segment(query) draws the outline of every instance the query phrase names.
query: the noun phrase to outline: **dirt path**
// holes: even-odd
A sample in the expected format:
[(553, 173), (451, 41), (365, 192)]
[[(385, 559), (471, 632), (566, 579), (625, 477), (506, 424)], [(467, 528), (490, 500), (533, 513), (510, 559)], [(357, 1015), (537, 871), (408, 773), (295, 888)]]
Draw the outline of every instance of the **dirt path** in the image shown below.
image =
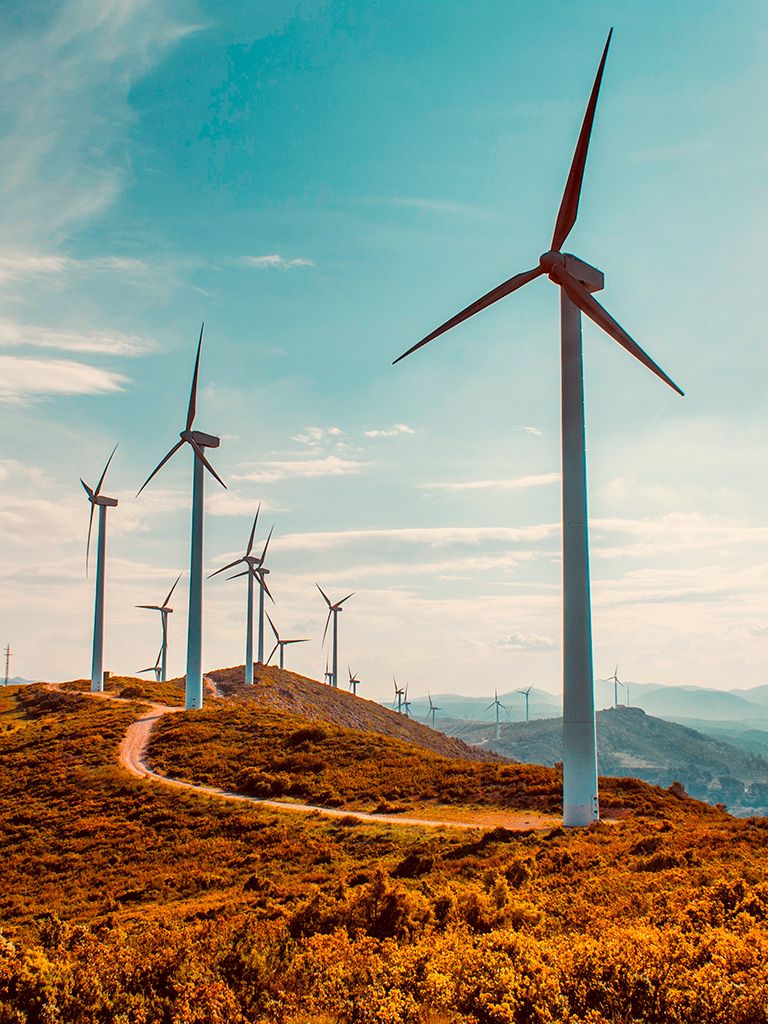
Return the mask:
[[(200, 784), (191, 783), (165, 776), (153, 770), (146, 762), (146, 753), (152, 729), (163, 716), (183, 711), (183, 708), (152, 703), (144, 714), (129, 726), (119, 748), (119, 763), (134, 776), (151, 779), (168, 787), (195, 792), (207, 796), (295, 813), (316, 814), (332, 818), (353, 818), (361, 821), (404, 826), (469, 829), (502, 827), (514, 831), (541, 830), (550, 829), (560, 824), (560, 818), (531, 812), (504, 812), (491, 809), (463, 812), (464, 817), (474, 817), (475, 821), (442, 820), (371, 813), (259, 798)], [(91, 694), (97, 698), (111, 698), (110, 694)]]

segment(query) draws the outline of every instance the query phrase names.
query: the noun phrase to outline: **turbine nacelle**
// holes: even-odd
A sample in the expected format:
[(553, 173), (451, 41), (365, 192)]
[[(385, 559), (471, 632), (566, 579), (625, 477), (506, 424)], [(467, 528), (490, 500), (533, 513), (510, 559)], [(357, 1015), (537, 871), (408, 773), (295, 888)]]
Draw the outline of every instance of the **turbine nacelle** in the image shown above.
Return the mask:
[(92, 504), (105, 507), (118, 507), (118, 499), (100, 495), (88, 498)]
[(180, 437), (183, 441), (194, 444), (202, 448), (218, 448), (220, 445), (220, 438), (198, 430), (185, 430), (180, 433)]

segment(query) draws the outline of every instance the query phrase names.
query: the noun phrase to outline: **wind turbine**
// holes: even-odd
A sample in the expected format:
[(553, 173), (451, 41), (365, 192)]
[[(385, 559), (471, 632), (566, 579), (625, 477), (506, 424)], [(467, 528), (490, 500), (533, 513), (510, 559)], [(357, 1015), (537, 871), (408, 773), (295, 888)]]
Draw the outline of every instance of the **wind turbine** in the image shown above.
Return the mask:
[(80, 481), (88, 497), (90, 508), (86, 555), (86, 575), (88, 572), (89, 554), (94, 512), (95, 508), (99, 509), (97, 545), (97, 563), (95, 593), (91, 683), (91, 692), (102, 692), (104, 688), (103, 675), (104, 606), (105, 584), (106, 538), (106, 525), (107, 507), (118, 507), (118, 499), (101, 495), (101, 489), (108, 469), (117, 448), (116, 444), (109, 457), (95, 489), (90, 488), (81, 477)]
[(188, 621), (185, 708), (190, 709), (201, 708), (203, 703), (202, 652), (202, 598), (203, 564), (204, 490), (204, 469), (208, 470), (226, 490), (225, 485), (205, 456), (204, 448), (219, 448), (221, 438), (192, 429), (196, 413), (199, 366), (204, 327), (203, 323), (200, 331), (185, 428), (180, 434), (180, 439), (165, 456), (152, 472), (139, 490), (137, 497), (158, 472), (184, 444), (189, 444), (193, 452), (193, 482), (190, 575)]
[(6, 646), (4, 654), (5, 656), (5, 674), (4, 685), (7, 686), (9, 685), (9, 669), (10, 659), (12, 656), (11, 647), (9, 642)]
[(155, 673), (155, 682), (165, 681), (164, 670), (163, 666), (165, 661), (164, 654), (164, 647), (161, 647), (154, 666), (138, 670), (140, 674), (151, 672)]
[(275, 645), (270, 653), (266, 663), (268, 664), (275, 652), (279, 649), (279, 667), (282, 671), (284, 667), (284, 649), (287, 645), (305, 642), (309, 642), (309, 638), (297, 639), (281, 639), (273, 622), (267, 613), (268, 620), (276, 641)]
[(263, 598), (265, 590), (272, 599), (261, 571), (274, 527), (270, 531), (263, 549), (261, 556), (253, 556), (252, 551), (261, 504), (259, 504), (253, 523), (246, 550), (243, 555), (212, 573), (208, 578), (242, 564), (246, 566), (244, 571), (227, 578), (229, 581), (247, 574), (248, 580), (247, 593), (246, 626), (245, 685), (253, 685), (253, 591), (254, 579), (258, 580), (260, 591), (260, 612), (258, 661), (263, 663), (263, 621), (264, 609)]
[(360, 683), (360, 681), (356, 675), (356, 674), (352, 675), (351, 668), (348, 664), (349, 680), (349, 687), (355, 696), (358, 688), (357, 687)]
[(177, 578), (162, 605), (158, 606), (144, 605), (134, 606), (138, 608), (158, 611), (161, 615), (162, 633), (161, 657), (162, 661), (159, 680), (165, 682), (167, 673), (167, 647), (168, 625), (168, 617), (174, 610), (168, 605), (172, 595), (182, 575), (181, 573)]
[(317, 588), (320, 592), (328, 607), (328, 613), (323, 634), (323, 644), (324, 644), (329, 624), (333, 618), (332, 661), (332, 687), (338, 687), (338, 624), (337, 619), (338, 613), (342, 610), (341, 607), (350, 597), (354, 596), (354, 592), (333, 604), (317, 583)]
[(428, 690), (429, 709), (426, 716), (428, 719), (431, 715), (431, 727), (435, 730), (435, 714), (440, 708), (434, 704), (431, 695)]
[(453, 327), (545, 273), (560, 289), (561, 313), (562, 502), (563, 506), (563, 626), (564, 642), (563, 817), (565, 826), (584, 826), (599, 817), (591, 626), (591, 611), (588, 542), (581, 312), (594, 321), (599, 327), (679, 394), (684, 393), (591, 295), (604, 287), (603, 273), (561, 249), (576, 221), (588, 148), (600, 86), (612, 32), (605, 45), (580, 132), (553, 233), (550, 249), (539, 258), (538, 266), (513, 277), (499, 285), (433, 331), (395, 360), (399, 361)]
[(608, 678), (613, 679), (614, 685), (614, 707), (619, 707), (618, 690), (619, 686), (624, 686), (618, 678), (618, 667), (616, 664), (615, 670), (613, 676)]
[(496, 712), (496, 720), (495, 739), (499, 740), (500, 735), (499, 712), (501, 708), (507, 707), (499, 701), (497, 691), (495, 688), (494, 695), (495, 693), (494, 700), (485, 710), (489, 710), (495, 706)]
[(413, 717), (410, 710), (411, 703), (408, 699), (408, 684), (406, 684), (403, 694), (402, 708), (406, 717)]
[(530, 693), (533, 687), (531, 685), (526, 689), (518, 689), (516, 692), (524, 695), (525, 701), (525, 721), (529, 723), (529, 699)]
[(333, 685), (333, 673), (329, 669), (328, 657), (326, 660), (326, 664), (324, 676), (325, 682), (328, 685)]
[(396, 701), (397, 704), (397, 712), (402, 714), (402, 700), (407, 688), (405, 689), (399, 688), (394, 675), (393, 674), (393, 679), (395, 698), (393, 701), (393, 710)]

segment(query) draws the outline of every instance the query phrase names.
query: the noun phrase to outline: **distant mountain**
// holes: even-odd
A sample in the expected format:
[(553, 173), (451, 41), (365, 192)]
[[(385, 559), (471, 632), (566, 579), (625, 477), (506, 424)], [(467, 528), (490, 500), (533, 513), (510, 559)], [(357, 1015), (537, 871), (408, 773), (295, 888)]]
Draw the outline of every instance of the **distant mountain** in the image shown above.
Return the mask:
[[(8, 686), (27, 685), (32, 685), (35, 681), (26, 679), (18, 676), (14, 676), (9, 678)], [(2, 689), (4, 682), (4, 677), (0, 677), (0, 689)]]
[[(711, 803), (725, 803), (733, 814), (768, 814), (768, 759), (693, 729), (649, 715), (640, 709), (619, 707), (601, 711), (597, 714), (598, 756), (601, 775), (634, 777), (663, 786), (680, 781), (691, 795)], [(562, 718), (553, 718), (526, 723), (501, 723), (499, 740), (495, 740), (495, 725), (466, 722), (441, 722), (442, 727), (452, 735), (523, 762), (552, 765), (562, 759)]]

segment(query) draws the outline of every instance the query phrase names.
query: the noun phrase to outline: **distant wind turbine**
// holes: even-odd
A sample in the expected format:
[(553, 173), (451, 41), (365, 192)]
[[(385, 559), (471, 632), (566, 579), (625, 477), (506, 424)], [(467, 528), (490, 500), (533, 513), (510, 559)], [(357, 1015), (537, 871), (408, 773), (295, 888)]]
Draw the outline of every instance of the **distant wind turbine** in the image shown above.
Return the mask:
[(349, 594), (342, 599), (334, 603), (329, 599), (320, 586), (316, 584), (317, 588), (328, 606), (328, 613), (323, 634), (323, 643), (324, 645), (329, 624), (333, 619), (332, 652), (332, 687), (338, 687), (338, 623), (337, 616), (342, 609), (341, 606), (350, 598), (354, 596), (354, 592)]
[(150, 672), (154, 673), (156, 682), (165, 681), (165, 678), (163, 674), (163, 667), (164, 649), (161, 647), (154, 665), (150, 667), (139, 670), (139, 674)]
[(4, 685), (7, 686), (9, 685), (9, 671), (10, 659), (12, 656), (11, 647), (9, 642), (6, 646), (4, 654), (5, 656), (5, 672)]
[(258, 581), (260, 593), (259, 660), (263, 664), (263, 596), (265, 591), (272, 598), (261, 572), (262, 567), (272, 534), (273, 527), (267, 537), (261, 556), (254, 556), (252, 553), (255, 535), (261, 504), (259, 504), (253, 523), (245, 553), (240, 557), (211, 573), (208, 578), (210, 578), (244, 563), (245, 570), (226, 579), (231, 580), (247, 574), (246, 627), (245, 684), (253, 685), (253, 618), (254, 580)]
[(352, 675), (351, 668), (348, 664), (349, 682), (349, 687), (355, 696), (357, 692), (357, 686), (361, 684), (356, 674)]
[(495, 733), (495, 737), (498, 741), (500, 737), (500, 732), (499, 713), (500, 709), (507, 707), (501, 703), (498, 697), (497, 689), (495, 692), (494, 700), (485, 710), (489, 710), (495, 707), (496, 722)]
[(203, 702), (202, 651), (202, 603), (204, 504), (204, 472), (206, 468), (226, 490), (225, 485), (205, 456), (204, 448), (219, 448), (221, 438), (192, 429), (196, 413), (199, 366), (204, 327), (203, 323), (200, 331), (185, 428), (180, 434), (180, 439), (164, 457), (152, 472), (139, 490), (137, 497), (159, 471), (185, 443), (190, 445), (194, 455), (190, 574), (189, 594), (185, 705), (186, 709), (202, 708)]
[(533, 687), (531, 685), (526, 689), (518, 689), (516, 692), (524, 695), (525, 701), (525, 721), (529, 723), (529, 698), (531, 691)]
[(399, 688), (395, 676), (393, 675), (394, 692), (395, 696), (393, 702), (393, 710), (395, 707), (395, 702), (397, 705), (397, 712), (402, 714), (402, 699), (407, 689)]
[(106, 528), (107, 507), (118, 507), (118, 499), (100, 494), (108, 469), (117, 448), (115, 444), (94, 490), (81, 478), (81, 483), (88, 497), (90, 508), (86, 555), (86, 575), (88, 572), (89, 554), (94, 512), (95, 508), (99, 509), (97, 544), (97, 565), (95, 591), (91, 683), (91, 692), (102, 692), (104, 688), (103, 675), (104, 608), (105, 592)]
[(179, 574), (176, 579), (162, 605), (158, 606), (150, 605), (141, 605), (135, 606), (138, 608), (158, 611), (161, 615), (162, 636), (161, 657), (162, 661), (159, 680), (165, 682), (167, 677), (167, 651), (168, 629), (168, 617), (173, 611), (169, 604), (172, 595), (183, 574)]
[(324, 676), (325, 682), (328, 685), (333, 685), (333, 674), (329, 668), (328, 658), (326, 658), (326, 664)]
[(431, 725), (432, 729), (435, 729), (435, 715), (437, 711), (442, 710), (438, 706), (434, 704), (431, 695), (428, 690), (429, 709), (426, 718), (429, 719), (431, 715)]
[(288, 645), (305, 642), (309, 642), (309, 638), (297, 639), (281, 639), (275, 626), (271, 618), (267, 612), (267, 618), (275, 638), (276, 642), (265, 663), (268, 664), (275, 652), (279, 649), (279, 667), (282, 671), (284, 667), (284, 648)]
[(613, 680), (614, 684), (614, 707), (619, 707), (619, 701), (618, 692), (619, 686), (624, 686), (621, 682), (618, 677), (618, 665), (616, 665), (614, 673), (612, 677), (608, 677)]
[(563, 736), (563, 819), (566, 826), (584, 826), (599, 817), (591, 625), (591, 612), (588, 543), (581, 312), (594, 321), (600, 328), (680, 395), (684, 393), (591, 295), (604, 287), (603, 273), (561, 250), (576, 221), (585, 165), (599, 91), (612, 32), (608, 36), (586, 110), (556, 222), (550, 249), (539, 258), (538, 266), (506, 280), (436, 329), (397, 358), (397, 362), (453, 327), (544, 274), (561, 289), (561, 363), (563, 547), (563, 643), (564, 649)]
[(408, 699), (408, 684), (406, 683), (405, 689), (403, 695), (402, 708), (404, 713), (406, 717), (413, 717), (411, 711), (410, 712), (411, 703)]

